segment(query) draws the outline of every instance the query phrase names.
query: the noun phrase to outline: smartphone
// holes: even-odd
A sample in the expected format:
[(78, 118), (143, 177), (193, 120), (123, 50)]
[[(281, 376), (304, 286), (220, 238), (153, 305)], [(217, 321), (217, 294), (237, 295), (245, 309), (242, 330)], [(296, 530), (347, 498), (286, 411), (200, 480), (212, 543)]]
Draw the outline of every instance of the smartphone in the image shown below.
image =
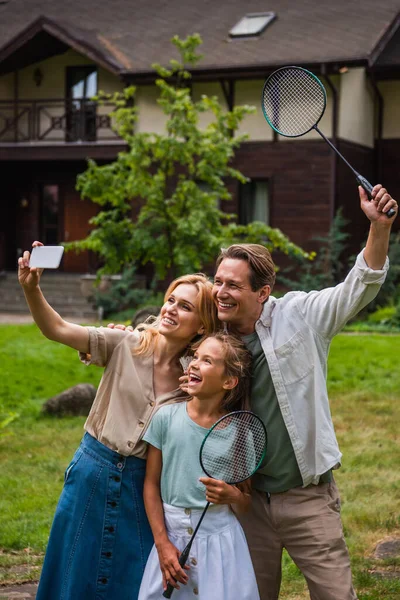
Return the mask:
[(56, 269), (59, 267), (60, 263), (64, 250), (64, 246), (38, 246), (33, 248), (31, 253), (29, 266), (39, 268), (47, 268)]

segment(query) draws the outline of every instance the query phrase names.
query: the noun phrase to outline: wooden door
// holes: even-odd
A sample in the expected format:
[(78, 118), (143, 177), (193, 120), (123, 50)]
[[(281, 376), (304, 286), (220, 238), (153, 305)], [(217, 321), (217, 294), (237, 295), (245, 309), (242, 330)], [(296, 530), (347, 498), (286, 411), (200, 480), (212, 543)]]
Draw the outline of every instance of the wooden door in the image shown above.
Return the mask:
[[(88, 222), (98, 211), (98, 206), (87, 199), (83, 200), (72, 184), (69, 184), (65, 191), (64, 214), (64, 240), (69, 241), (80, 240), (86, 238), (92, 228)], [(87, 252), (78, 253), (70, 251), (64, 255), (64, 270), (70, 272), (79, 272), (86, 273), (95, 271), (97, 266), (93, 256)]]

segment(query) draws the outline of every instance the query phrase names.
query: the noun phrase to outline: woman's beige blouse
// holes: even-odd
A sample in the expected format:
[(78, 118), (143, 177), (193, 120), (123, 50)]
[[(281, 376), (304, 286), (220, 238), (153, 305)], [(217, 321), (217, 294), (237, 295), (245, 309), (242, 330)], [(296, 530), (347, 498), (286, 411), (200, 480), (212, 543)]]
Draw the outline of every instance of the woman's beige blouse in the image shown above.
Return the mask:
[(88, 327), (90, 355), (80, 353), (80, 359), (85, 365), (94, 364), (105, 368), (96, 396), (84, 427), (87, 432), (103, 444), (124, 456), (132, 455), (145, 459), (147, 446), (142, 437), (157, 407), (165, 403), (180, 400), (188, 396), (178, 388), (155, 399), (153, 381), (153, 356), (132, 356), (132, 349), (138, 344), (139, 334), (115, 329)]

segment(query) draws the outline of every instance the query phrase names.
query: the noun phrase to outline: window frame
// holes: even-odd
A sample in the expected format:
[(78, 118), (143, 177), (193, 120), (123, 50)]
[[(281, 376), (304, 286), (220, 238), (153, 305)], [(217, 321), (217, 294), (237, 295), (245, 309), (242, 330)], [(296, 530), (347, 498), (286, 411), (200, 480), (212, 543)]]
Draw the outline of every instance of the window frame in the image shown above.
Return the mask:
[[(243, 17), (230, 29), (229, 34), (230, 39), (251, 38), (260, 36), (265, 30), (277, 17), (276, 13), (269, 11), (268, 12), (256, 13), (248, 13)], [(239, 24), (245, 24), (246, 20), (250, 20), (259, 17), (266, 17), (266, 21), (257, 31), (251, 32), (242, 32), (236, 33), (233, 31), (241, 25)]]
[[(245, 211), (243, 206), (244, 200), (243, 196), (243, 192), (246, 186), (255, 186), (259, 183), (265, 183), (267, 187), (267, 221), (262, 221), (266, 226), (271, 226), (271, 195), (272, 183), (271, 178), (265, 177), (255, 177), (250, 179), (250, 181), (244, 184), (239, 184), (238, 203), (238, 223), (241, 225), (246, 225), (255, 221), (248, 221), (245, 217)], [(254, 191), (251, 199), (254, 201), (257, 199)]]

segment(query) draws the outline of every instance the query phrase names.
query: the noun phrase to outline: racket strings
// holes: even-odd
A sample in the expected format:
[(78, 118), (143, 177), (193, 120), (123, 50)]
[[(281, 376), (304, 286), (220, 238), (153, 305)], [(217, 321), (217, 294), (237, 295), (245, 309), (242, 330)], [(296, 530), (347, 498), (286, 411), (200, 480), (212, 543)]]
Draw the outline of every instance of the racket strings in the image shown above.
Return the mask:
[(276, 130), (286, 136), (293, 137), (302, 135), (311, 129), (320, 119), (325, 109), (326, 97), (325, 91), (322, 85), (311, 73), (299, 68), (286, 68), (277, 71), (271, 75), (264, 86), (263, 95), (263, 108), (266, 118)]
[(237, 415), (234, 414), (223, 420), (210, 432), (203, 445), (201, 453), (201, 461), (204, 471), (211, 477), (230, 483), (237, 483), (246, 479), (252, 475), (258, 467), (265, 453), (266, 437), (264, 426), (259, 419), (250, 413), (241, 413)]

